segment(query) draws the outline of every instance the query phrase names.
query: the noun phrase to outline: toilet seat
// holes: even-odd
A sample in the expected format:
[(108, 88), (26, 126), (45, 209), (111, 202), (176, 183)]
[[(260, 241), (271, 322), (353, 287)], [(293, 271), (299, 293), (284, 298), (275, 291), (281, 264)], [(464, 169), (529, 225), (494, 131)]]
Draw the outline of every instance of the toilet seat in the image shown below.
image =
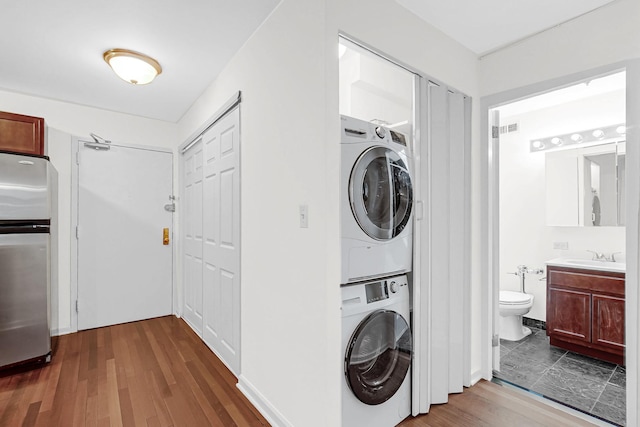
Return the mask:
[(525, 305), (531, 303), (531, 295), (525, 293), (513, 291), (500, 291), (499, 299), (499, 303), (503, 305)]

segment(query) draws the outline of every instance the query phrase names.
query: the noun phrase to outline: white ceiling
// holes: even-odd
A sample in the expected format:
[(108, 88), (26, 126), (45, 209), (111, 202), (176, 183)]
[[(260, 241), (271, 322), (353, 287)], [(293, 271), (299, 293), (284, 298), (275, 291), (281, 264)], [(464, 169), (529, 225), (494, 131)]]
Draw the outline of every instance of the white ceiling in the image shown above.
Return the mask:
[[(165, 0), (22, 0), (2, 2), (0, 17), (0, 88), (7, 90), (173, 122), (177, 122), (279, 2), (279, 0)], [(101, 54), (111, 48), (123, 48), (142, 52), (155, 58), (163, 68), (163, 73), (150, 85), (134, 86), (119, 79), (104, 62)]]
[[(0, 18), (0, 89), (173, 122), (177, 122), (203, 91), (216, 77), (236, 52), (281, 0), (111, 0), (107, 1), (75, 0), (23, 0), (3, 2)], [(493, 50), (616, 0), (395, 0), (479, 55)], [(111, 48), (123, 48), (143, 52), (157, 59), (163, 67), (163, 73), (151, 85), (133, 86), (117, 78), (102, 59), (102, 53)]]
[(626, 86), (626, 72), (622, 71), (602, 77), (582, 82), (566, 87), (524, 99), (498, 107), (501, 118), (506, 118), (542, 109), (560, 105), (612, 92), (625, 90)]
[(485, 54), (589, 12), (617, 0), (395, 0), (400, 4), (438, 29), (479, 55)]

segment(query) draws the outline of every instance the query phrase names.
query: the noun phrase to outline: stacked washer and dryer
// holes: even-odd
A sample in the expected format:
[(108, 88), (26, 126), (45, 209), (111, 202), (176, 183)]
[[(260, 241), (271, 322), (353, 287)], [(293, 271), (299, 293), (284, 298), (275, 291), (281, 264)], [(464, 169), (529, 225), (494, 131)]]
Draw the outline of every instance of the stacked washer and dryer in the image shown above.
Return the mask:
[(410, 324), (411, 301), (407, 275), (412, 265), (412, 224), (413, 190), (409, 166), (411, 159), (406, 136), (384, 126), (341, 115), (341, 152), (342, 156), (341, 187), (342, 267), (341, 281), (342, 301), (342, 347), (344, 358), (344, 374), (342, 390), (342, 426), (347, 427), (363, 426), (374, 427), (394, 427), (411, 413), (411, 380), (412, 338)]

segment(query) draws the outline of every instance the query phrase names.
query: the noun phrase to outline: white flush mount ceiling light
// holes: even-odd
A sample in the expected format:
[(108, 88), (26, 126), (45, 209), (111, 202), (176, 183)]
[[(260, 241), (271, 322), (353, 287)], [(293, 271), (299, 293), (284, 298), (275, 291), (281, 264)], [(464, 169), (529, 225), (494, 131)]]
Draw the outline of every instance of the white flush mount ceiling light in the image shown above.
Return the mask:
[(124, 49), (111, 49), (103, 53), (104, 59), (118, 76), (129, 83), (136, 85), (143, 85), (152, 82), (162, 71), (160, 64), (154, 59), (141, 53)]

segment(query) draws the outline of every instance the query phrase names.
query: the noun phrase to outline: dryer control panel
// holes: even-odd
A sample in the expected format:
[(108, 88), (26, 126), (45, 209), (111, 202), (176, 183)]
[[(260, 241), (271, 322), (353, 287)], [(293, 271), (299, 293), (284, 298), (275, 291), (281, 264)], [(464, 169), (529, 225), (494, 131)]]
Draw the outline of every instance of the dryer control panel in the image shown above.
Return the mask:
[(401, 278), (396, 278), (372, 282), (364, 284), (366, 299), (367, 304), (368, 304), (388, 299), (399, 291), (402, 286), (407, 286), (406, 280), (402, 280), (404, 276)]
[(366, 284), (365, 287), (366, 296), (367, 304), (387, 299), (389, 298), (389, 292), (386, 279), (385, 281), (374, 282)]

